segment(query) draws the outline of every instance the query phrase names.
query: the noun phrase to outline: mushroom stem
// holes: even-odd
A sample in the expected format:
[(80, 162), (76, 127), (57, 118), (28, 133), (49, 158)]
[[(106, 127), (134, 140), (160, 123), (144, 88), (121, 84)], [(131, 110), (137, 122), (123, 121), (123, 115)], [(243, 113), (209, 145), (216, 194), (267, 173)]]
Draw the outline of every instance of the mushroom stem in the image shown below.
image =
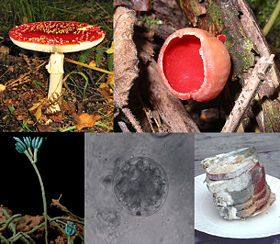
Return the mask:
[[(56, 53), (52, 53), (50, 57), (49, 62), (46, 66), (47, 69), (50, 74), (50, 81), (49, 85), (48, 98), (52, 101), (56, 100), (61, 94), (63, 79), (63, 75), (64, 71), (63, 68), (64, 56), (62, 53), (54, 52)], [(60, 108), (56, 101), (48, 110), (51, 114), (55, 112), (60, 111)]]

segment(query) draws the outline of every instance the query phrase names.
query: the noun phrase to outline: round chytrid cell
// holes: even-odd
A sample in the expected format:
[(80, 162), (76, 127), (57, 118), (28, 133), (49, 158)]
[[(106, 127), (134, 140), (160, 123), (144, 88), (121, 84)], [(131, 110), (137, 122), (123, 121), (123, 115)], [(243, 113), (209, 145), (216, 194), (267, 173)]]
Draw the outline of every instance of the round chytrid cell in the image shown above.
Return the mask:
[(127, 161), (120, 163), (118, 170), (114, 178), (113, 191), (114, 189), (115, 196), (118, 201), (131, 215), (138, 216), (148, 216), (153, 214), (160, 209), (164, 202), (167, 196), (168, 190), (168, 181), (167, 176), (164, 170), (161, 165), (149, 158), (143, 157), (136, 157), (130, 159)]

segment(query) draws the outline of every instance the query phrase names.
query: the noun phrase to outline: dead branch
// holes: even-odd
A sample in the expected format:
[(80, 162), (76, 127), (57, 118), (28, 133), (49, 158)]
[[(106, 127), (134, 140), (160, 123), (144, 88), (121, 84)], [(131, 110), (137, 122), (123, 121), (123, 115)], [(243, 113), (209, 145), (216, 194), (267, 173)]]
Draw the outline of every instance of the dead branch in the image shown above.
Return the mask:
[(163, 85), (157, 71), (157, 66), (156, 61), (152, 60), (148, 65), (147, 69), (148, 77), (151, 83), (150, 92), (150, 101), (153, 105), (153, 106), (159, 114), (162, 120), (168, 127), (169, 132), (199, 132), (197, 125), (193, 121), (186, 111), (181, 101), (168, 92), (166, 88)]
[(250, 105), (256, 94), (260, 85), (262, 80), (265, 80), (266, 73), (273, 63), (274, 55), (270, 55), (269, 57), (263, 57), (259, 59), (253, 70), (251, 75), (248, 79), (239, 96), (235, 103), (235, 105), (232, 110), (222, 130), (222, 132), (235, 132), (239, 125), (244, 115), (244, 114)]

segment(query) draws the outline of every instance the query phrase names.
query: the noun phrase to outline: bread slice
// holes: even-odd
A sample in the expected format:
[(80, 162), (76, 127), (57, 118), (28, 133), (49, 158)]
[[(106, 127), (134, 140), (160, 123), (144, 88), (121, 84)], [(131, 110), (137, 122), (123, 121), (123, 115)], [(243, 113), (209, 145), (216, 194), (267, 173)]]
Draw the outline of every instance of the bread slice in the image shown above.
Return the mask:
[(269, 207), (275, 200), (275, 194), (271, 193), (270, 187), (267, 184), (265, 178), (265, 171), (263, 166), (259, 162), (254, 148), (243, 148), (233, 152), (217, 155), (217, 156), (205, 159), (200, 163), (206, 172), (206, 183), (209, 191), (213, 193), (213, 200), (216, 207), (222, 217), (229, 220), (246, 218), (257, 215)]
[(264, 205), (259, 209), (256, 210), (252, 216), (255, 216), (265, 211), (275, 202), (276, 198), (276, 197), (275, 193), (271, 192), (270, 197), (265, 205)]
[(248, 208), (252, 205), (254, 204), (254, 202), (264, 197), (267, 191), (267, 186), (265, 186), (260, 192), (254, 195), (246, 202), (245, 202), (238, 204), (234, 205), (234, 206), (238, 211)]
[(229, 153), (221, 154), (205, 159), (201, 163), (202, 167), (206, 172), (209, 179), (214, 180), (222, 180), (231, 179), (240, 175), (245, 172), (251, 168), (259, 161), (256, 152), (254, 148), (244, 148)]
[(265, 186), (265, 175), (263, 166), (257, 161), (250, 169), (244, 172), (240, 175), (234, 178), (230, 179), (215, 181), (209, 179), (209, 175), (207, 173), (206, 180), (207, 186), (209, 191), (213, 193), (214, 198), (217, 198), (217, 204), (224, 206), (229, 205), (235, 205), (244, 203), (250, 200), (252, 196), (256, 195), (261, 191), (262, 191)]
[[(247, 208), (244, 209), (240, 211), (238, 211), (236, 215), (240, 218), (247, 218), (253, 215), (255, 216), (257, 211), (259, 212), (257, 213), (261, 213), (260, 210), (263, 209), (264, 205), (265, 207), (269, 201), (269, 199), (273, 196), (271, 193), (270, 187), (267, 184), (266, 187), (266, 194), (261, 198), (254, 202), (253, 203), (252, 205)], [(272, 204), (271, 202), (270, 206)]]

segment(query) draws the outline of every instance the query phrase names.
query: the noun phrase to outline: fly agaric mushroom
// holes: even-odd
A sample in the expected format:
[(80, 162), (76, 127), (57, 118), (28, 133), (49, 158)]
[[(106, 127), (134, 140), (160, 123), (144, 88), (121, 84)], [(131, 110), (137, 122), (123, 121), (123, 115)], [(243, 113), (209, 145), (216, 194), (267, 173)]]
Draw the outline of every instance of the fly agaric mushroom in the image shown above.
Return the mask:
[(173, 95), (183, 100), (186, 100), (191, 98), (199, 102), (208, 101), (216, 97), (223, 89), (227, 81), (230, 71), (231, 66), (230, 57), (227, 48), (223, 43), (225, 40), (225, 36), (221, 36), (215, 37), (206, 31), (198, 28), (185, 28), (177, 31), (170, 35), (166, 40), (160, 52), (158, 60), (158, 69), (163, 83)]
[[(64, 73), (63, 66), (64, 57), (63, 53), (80, 51), (88, 49), (99, 44), (105, 38), (105, 32), (99, 28), (85, 23), (62, 21), (47, 21), (45, 22), (39, 22), (17, 26), (10, 30), (9, 35), (14, 44), (22, 48), (35, 51), (50, 52), (51, 54), (49, 62), (46, 67), (50, 75), (50, 81), (49, 85), (48, 98), (53, 101), (61, 94), (63, 73)], [(49, 112), (56, 112), (60, 110), (59, 106), (56, 102), (49, 110)]]

